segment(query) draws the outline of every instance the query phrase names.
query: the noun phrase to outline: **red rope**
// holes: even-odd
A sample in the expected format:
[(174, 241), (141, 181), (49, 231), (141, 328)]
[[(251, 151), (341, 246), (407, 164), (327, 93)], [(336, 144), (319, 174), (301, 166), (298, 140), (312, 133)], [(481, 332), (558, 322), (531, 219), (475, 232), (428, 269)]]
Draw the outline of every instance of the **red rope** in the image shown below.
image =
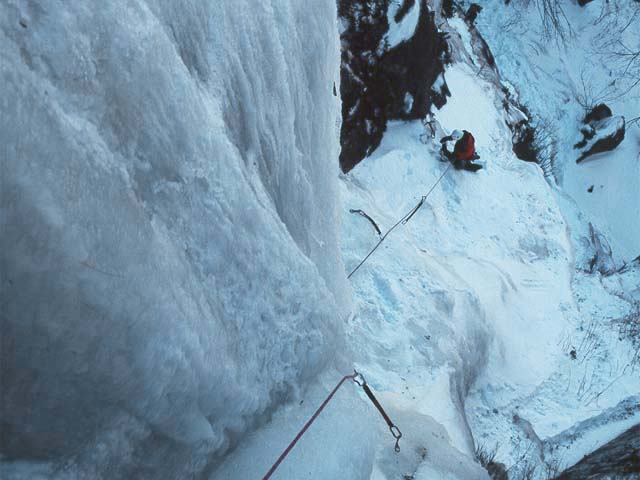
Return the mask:
[(347, 375), (342, 378), (309, 420), (306, 423), (296, 436), (279, 457), (264, 477), (263, 480), (268, 480), (289, 453), (326, 406), (346, 380), (351, 380), (363, 389), (368, 397), (379, 411), (389, 427), (391, 433), (396, 440), (395, 447), (396, 452), (400, 452), (399, 441), (402, 436), (402, 434), (398, 428), (391, 420), (367, 384), (365, 378), (359, 373), (355, 371), (353, 375)]
[(357, 372), (352, 375), (347, 375), (342, 378), (317, 410), (283, 452), (264, 477), (263, 480), (268, 480), (272, 475), (281, 463), (290, 452), (299, 440), (319, 415), (335, 394), (345, 381), (349, 379), (353, 380), (358, 376)]

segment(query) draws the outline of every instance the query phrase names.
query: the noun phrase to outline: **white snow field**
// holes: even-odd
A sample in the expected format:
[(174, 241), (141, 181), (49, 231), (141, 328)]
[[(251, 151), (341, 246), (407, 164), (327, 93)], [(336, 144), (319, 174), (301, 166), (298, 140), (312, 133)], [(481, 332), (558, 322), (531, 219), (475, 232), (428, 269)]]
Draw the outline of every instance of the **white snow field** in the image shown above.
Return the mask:
[(553, 140), (556, 157), (554, 172), (560, 188), (575, 200), (588, 221), (594, 222), (607, 236), (612, 246), (617, 263), (628, 262), (640, 254), (640, 127), (628, 124), (624, 141), (613, 151), (597, 154), (576, 165), (579, 154), (573, 147), (582, 137), (579, 131), (585, 112), (584, 106), (604, 102), (611, 107), (613, 115), (624, 115), (628, 121), (640, 116), (640, 83), (633, 88), (634, 78), (628, 69), (630, 56), (615, 56), (615, 52), (640, 49), (640, 13), (634, 1), (607, 2), (596, 0), (582, 7), (575, 2), (561, 2), (568, 24), (561, 20), (561, 25), (567, 32), (565, 42), (545, 36), (540, 14), (533, 1), (527, 7), (521, 2), (514, 2), (507, 6), (502, 0), (481, 0), (484, 10), (477, 19), (478, 28), (489, 44), (503, 77), (515, 86), (522, 100), (537, 118), (547, 125)]
[(640, 300), (640, 272), (637, 268), (605, 277), (580, 270), (594, 248), (586, 215), (570, 195), (549, 184), (538, 166), (515, 158), (499, 89), (480, 75), (471, 35), (462, 19), (451, 22), (456, 61), (445, 73), (452, 96), (435, 117), (441, 129), (463, 128), (473, 132), (484, 169), (476, 173), (450, 169), (409, 222), (396, 228), (348, 283), (346, 276), (379, 240), (370, 222), (348, 209), (363, 209), (385, 231), (420, 201), (447, 168), (422, 122), (391, 122), (379, 148), (347, 175), (338, 175), (338, 99), (331, 94), (338, 77), (339, 49), (334, 1), (134, 2), (113, 0), (88, 7), (59, 2), (10, 2), (0, 9), (1, 58), (2, 224), (2, 441), (12, 440), (0, 470), (2, 478), (200, 478), (240, 480), (261, 478), (343, 375), (359, 369), (403, 435), (398, 454), (386, 424), (359, 388), (346, 383), (273, 475), (272, 479), (469, 480), (490, 478), (473, 457), (475, 444), (494, 448), (513, 476), (533, 464), (539, 479), (556, 463), (569, 465), (640, 420), (638, 353), (616, 323)]
[[(471, 458), (474, 442), (490, 450), (499, 445), (497, 460), (505, 463), (514, 477), (526, 464), (536, 466), (539, 478), (544, 478), (546, 467), (557, 462), (568, 466), (640, 420), (640, 387), (636, 351), (628, 341), (619, 339), (618, 327), (611, 321), (625, 316), (640, 293), (637, 272), (605, 279), (575, 271), (574, 256), (580, 256), (587, 233), (577, 229), (569, 236), (567, 216), (575, 215), (571, 201), (561, 207), (538, 166), (518, 160), (511, 151), (510, 133), (491, 85), (484, 82), (465, 64), (456, 64), (445, 73), (452, 96), (436, 117), (445, 129), (464, 128), (474, 132), (479, 153), (487, 167), (476, 174), (451, 170), (408, 224), (393, 232), (382, 246), (352, 278), (358, 300), (349, 331), (357, 366), (374, 380), (384, 399), (408, 417), (426, 415), (445, 427), (452, 446)], [(418, 122), (391, 125), (379, 149), (344, 179), (346, 208), (362, 208), (377, 221), (384, 232), (419, 200), (447, 166), (437, 161), (434, 147), (420, 143), (425, 128)], [(352, 268), (374, 242), (376, 234), (364, 218), (345, 215), (345, 264)], [(414, 478), (474, 478), (441, 470), (422, 471), (430, 462), (429, 453)], [(555, 438), (573, 426), (578, 434), (556, 445)], [(380, 454), (389, 479), (413, 471), (396, 472)], [(574, 347), (579, 357), (574, 361), (569, 354)], [(579, 441), (589, 433), (590, 440)]]

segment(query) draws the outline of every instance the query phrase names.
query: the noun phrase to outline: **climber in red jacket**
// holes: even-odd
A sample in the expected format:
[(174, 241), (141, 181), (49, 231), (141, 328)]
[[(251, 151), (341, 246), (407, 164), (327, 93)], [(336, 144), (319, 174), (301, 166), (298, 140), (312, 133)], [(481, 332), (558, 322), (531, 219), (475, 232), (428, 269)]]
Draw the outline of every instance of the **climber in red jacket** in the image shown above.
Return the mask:
[[(480, 158), (475, 150), (475, 140), (472, 134), (465, 130), (454, 130), (449, 136), (443, 137), (440, 141), (442, 145), (442, 155), (453, 163), (454, 168), (458, 169), (462, 169), (475, 172), (483, 166), (472, 162)], [(453, 149), (450, 145), (455, 142)]]

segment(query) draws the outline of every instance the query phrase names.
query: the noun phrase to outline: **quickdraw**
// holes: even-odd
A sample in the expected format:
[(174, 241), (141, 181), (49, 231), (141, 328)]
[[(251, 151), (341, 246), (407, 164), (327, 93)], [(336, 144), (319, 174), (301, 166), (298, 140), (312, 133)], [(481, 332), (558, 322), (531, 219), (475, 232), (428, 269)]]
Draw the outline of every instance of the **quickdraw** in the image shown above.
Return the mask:
[(348, 380), (352, 380), (354, 383), (362, 388), (367, 396), (382, 415), (389, 428), (392, 435), (396, 439), (394, 450), (400, 453), (399, 441), (402, 436), (402, 434), (398, 427), (393, 423), (369, 387), (363, 375), (355, 370), (353, 374), (344, 376), (334, 388), (316, 411), (281, 454), (263, 478), (263, 480), (269, 480), (278, 467), (290, 452), (304, 434), (317, 418), (343, 384)]

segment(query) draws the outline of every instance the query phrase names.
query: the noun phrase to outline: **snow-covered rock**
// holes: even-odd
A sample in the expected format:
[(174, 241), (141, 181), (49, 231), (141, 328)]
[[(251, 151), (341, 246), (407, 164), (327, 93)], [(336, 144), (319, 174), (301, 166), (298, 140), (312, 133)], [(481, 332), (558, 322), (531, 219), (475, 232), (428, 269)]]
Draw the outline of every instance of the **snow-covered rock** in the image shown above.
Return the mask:
[(632, 479), (640, 477), (640, 424), (638, 424), (593, 452), (581, 459), (577, 464), (566, 470), (559, 476), (557, 480), (582, 480), (586, 478), (627, 478)]
[(588, 125), (582, 128), (583, 140), (573, 147), (580, 150), (580, 156), (576, 159), (576, 163), (580, 163), (588, 157), (596, 154), (610, 151), (614, 149), (624, 140), (625, 134), (625, 120), (623, 116), (615, 116), (613, 117), (590, 121)]

